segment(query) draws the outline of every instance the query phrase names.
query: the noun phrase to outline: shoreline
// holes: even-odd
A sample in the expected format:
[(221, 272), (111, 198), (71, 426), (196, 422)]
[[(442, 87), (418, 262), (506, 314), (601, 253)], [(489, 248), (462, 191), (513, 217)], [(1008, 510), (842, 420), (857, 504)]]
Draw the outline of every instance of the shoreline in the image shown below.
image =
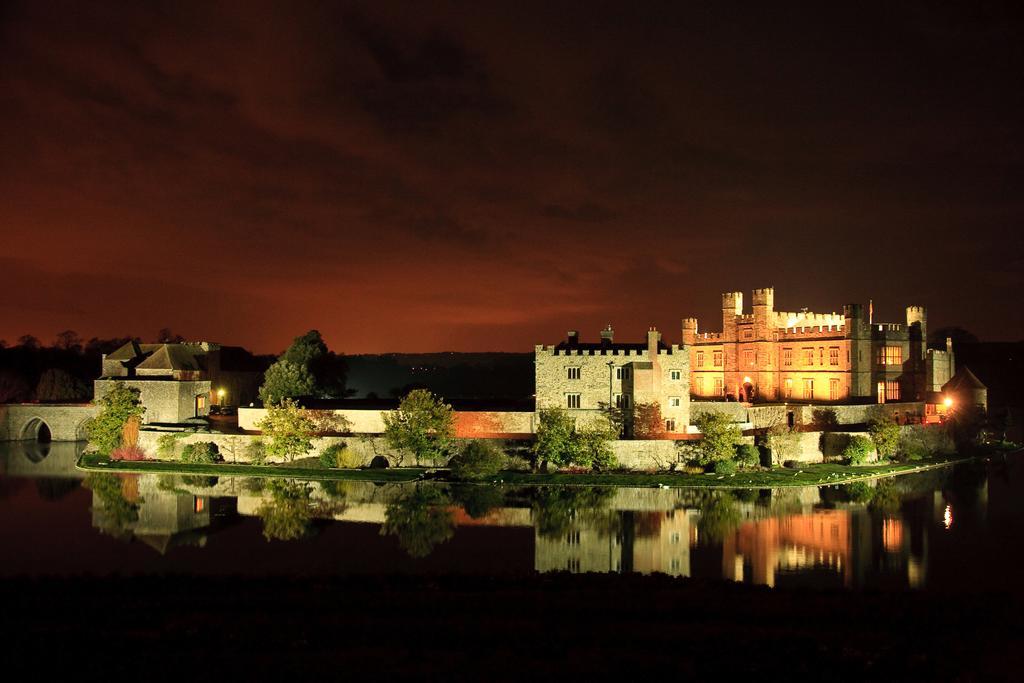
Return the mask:
[[(295, 479), (309, 481), (365, 481), (377, 483), (410, 483), (419, 481), (487, 485), (546, 486), (589, 486), (724, 489), (754, 489), (836, 485), (897, 476), (936, 469), (995, 455), (999, 451), (968, 456), (942, 456), (909, 463), (851, 466), (828, 463), (809, 463), (800, 469), (776, 467), (766, 471), (740, 472), (733, 475), (697, 474), (670, 472), (645, 473), (641, 472), (578, 473), (568, 472), (535, 473), (520, 471), (503, 471), (486, 480), (464, 481), (446, 478), (446, 468), (411, 467), (379, 469), (332, 469), (285, 465), (258, 465), (229, 463), (211, 464), (188, 464), (169, 461), (111, 461), (92, 454), (81, 455), (75, 467), (81, 471), (136, 474), (153, 473)], [(1016, 449), (1003, 452), (1004, 456), (1022, 451)]]

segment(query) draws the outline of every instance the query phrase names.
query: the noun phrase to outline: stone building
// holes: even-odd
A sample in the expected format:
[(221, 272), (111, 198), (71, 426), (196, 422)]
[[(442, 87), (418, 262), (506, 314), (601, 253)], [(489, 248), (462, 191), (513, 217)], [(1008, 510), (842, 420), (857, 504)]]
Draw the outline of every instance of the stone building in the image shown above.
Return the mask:
[(614, 341), (611, 326), (601, 332), (600, 341), (590, 343), (581, 341), (576, 331), (569, 332), (567, 340), (553, 346), (539, 345), (535, 347), (536, 410), (557, 407), (565, 409), (582, 423), (600, 415), (603, 406), (612, 405), (628, 409), (640, 404), (655, 403), (659, 404), (667, 433), (684, 433), (689, 422), (689, 356), (684, 348), (663, 343), (659, 332), (653, 328), (648, 331), (646, 343), (623, 343)]
[(927, 315), (925, 307), (908, 305), (904, 323), (876, 323), (871, 312), (859, 304), (845, 305), (842, 313), (787, 312), (774, 310), (774, 288), (754, 289), (751, 313), (744, 312), (742, 291), (722, 294), (722, 332), (699, 332), (696, 317), (682, 320), (683, 345), (689, 350), (692, 394), (695, 398), (749, 401), (758, 400), (804, 402), (859, 402), (916, 401), (939, 389), (953, 375), (954, 357), (949, 340), (944, 351), (927, 349)]

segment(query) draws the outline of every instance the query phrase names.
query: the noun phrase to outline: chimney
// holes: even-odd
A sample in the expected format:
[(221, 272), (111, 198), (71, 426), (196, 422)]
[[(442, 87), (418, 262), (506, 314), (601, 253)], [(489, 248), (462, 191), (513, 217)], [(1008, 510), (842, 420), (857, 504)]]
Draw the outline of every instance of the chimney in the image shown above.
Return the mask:
[(608, 324), (605, 329), (600, 332), (600, 336), (602, 344), (611, 344), (613, 341), (613, 337), (614, 333), (611, 324)]
[(656, 357), (658, 352), (658, 344), (661, 339), (661, 335), (654, 326), (648, 329), (647, 338), (648, 353), (652, 357)]
[(579, 334), (577, 330), (569, 330), (567, 334), (567, 338), (568, 344), (573, 345), (578, 344), (579, 340)]

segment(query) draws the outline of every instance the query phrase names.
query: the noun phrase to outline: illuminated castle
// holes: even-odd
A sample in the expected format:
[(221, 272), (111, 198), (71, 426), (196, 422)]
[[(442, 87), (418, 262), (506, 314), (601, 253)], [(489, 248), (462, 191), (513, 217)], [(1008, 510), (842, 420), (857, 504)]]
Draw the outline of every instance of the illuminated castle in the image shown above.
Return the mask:
[(696, 317), (682, 320), (682, 339), (690, 354), (691, 394), (696, 398), (714, 399), (825, 402), (857, 402), (918, 401), (937, 391), (953, 376), (954, 360), (951, 341), (947, 340), (945, 351), (927, 349), (927, 312), (923, 306), (907, 306), (905, 323), (876, 323), (860, 304), (845, 305), (842, 313), (783, 312), (774, 310), (774, 288), (753, 290), (752, 313), (743, 312), (743, 292), (730, 292), (722, 294), (722, 332), (699, 332)]

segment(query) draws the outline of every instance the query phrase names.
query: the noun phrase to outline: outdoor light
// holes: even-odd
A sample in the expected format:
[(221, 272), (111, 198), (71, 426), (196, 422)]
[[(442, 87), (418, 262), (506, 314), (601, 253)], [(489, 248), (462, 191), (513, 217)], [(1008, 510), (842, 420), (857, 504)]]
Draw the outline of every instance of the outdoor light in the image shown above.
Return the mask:
[(749, 376), (745, 376), (743, 379), (743, 382), (746, 383), (752, 383), (752, 381), (750, 377)]
[(944, 400), (944, 405), (948, 408), (952, 406), (953, 402), (952, 398), (948, 397), (947, 396)]

